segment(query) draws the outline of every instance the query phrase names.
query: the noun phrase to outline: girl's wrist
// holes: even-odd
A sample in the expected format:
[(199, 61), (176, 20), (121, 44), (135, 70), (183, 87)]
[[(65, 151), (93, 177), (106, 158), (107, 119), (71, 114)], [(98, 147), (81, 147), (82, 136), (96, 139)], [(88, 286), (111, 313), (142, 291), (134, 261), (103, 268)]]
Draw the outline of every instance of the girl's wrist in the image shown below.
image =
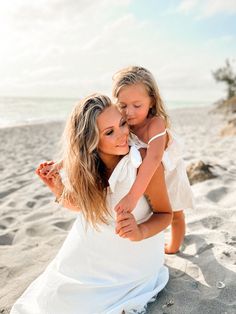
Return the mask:
[(136, 204), (137, 203), (139, 198), (138, 198), (136, 193), (132, 191), (131, 190), (128, 194), (129, 198), (133, 204), (135, 203)]

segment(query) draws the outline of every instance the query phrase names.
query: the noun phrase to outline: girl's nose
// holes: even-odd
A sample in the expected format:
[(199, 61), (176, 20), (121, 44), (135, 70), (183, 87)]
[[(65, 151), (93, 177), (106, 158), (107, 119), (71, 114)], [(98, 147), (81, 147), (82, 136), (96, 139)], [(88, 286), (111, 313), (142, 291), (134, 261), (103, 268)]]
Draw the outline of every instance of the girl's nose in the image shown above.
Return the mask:
[(128, 117), (132, 115), (132, 109), (128, 108), (126, 108), (126, 116)]

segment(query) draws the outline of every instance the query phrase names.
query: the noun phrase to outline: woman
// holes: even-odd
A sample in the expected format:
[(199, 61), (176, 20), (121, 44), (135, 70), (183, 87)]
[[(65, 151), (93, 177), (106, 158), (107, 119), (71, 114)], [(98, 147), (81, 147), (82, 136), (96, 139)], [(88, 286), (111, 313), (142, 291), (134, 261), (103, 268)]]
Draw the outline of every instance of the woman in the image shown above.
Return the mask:
[[(135, 179), (138, 167), (142, 161), (138, 150), (133, 147), (129, 148), (128, 143), (129, 130), (126, 122), (117, 109), (106, 96), (97, 94), (86, 98), (75, 107), (65, 129), (65, 144), (63, 162), (66, 178), (62, 184), (59, 174), (47, 176), (53, 163), (45, 163), (40, 165), (36, 172), (43, 181), (51, 190), (62, 205), (78, 212), (78, 216), (62, 247), (57, 255), (44, 272), (28, 288), (12, 307), (11, 314), (88, 314), (101, 313), (105, 314), (136, 313), (144, 311), (146, 305), (166, 284), (168, 280), (168, 271), (164, 265), (164, 236), (162, 231), (168, 226), (171, 220), (172, 214), (164, 179), (163, 166), (159, 167), (152, 179), (145, 193), (149, 203), (143, 196), (132, 213), (116, 213), (113, 209), (115, 205), (129, 190)], [(156, 193), (156, 186), (159, 186), (159, 194)]]

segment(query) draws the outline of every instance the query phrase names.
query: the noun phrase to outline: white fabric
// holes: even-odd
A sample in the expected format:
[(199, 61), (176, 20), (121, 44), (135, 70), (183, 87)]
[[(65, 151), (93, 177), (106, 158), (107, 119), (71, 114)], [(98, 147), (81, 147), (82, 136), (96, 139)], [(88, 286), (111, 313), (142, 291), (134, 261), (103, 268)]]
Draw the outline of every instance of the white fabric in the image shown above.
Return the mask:
[[(194, 208), (194, 202), (193, 195), (186, 171), (186, 167), (183, 158), (183, 145), (178, 137), (170, 130), (166, 128), (169, 138), (168, 145), (164, 152), (162, 159), (163, 164), (165, 169), (165, 178), (169, 197), (170, 201), (173, 211), (185, 210), (186, 209)], [(130, 140), (130, 144), (135, 146), (138, 149), (143, 148), (147, 148), (148, 144), (141, 141), (136, 135), (132, 133)]]
[[(129, 154), (123, 157), (115, 169), (109, 181), (110, 185), (107, 198), (108, 205), (111, 210), (111, 216), (109, 225), (101, 225), (98, 232), (88, 224), (87, 229), (83, 216), (80, 212), (75, 222), (58, 254), (45, 270), (27, 289), (14, 305), (10, 314), (121, 314), (123, 310), (127, 313), (144, 313), (146, 304), (154, 299), (158, 292), (163, 289), (168, 280), (168, 270), (164, 265), (164, 236), (163, 232), (142, 241), (135, 242), (119, 237), (115, 232), (115, 213), (113, 209), (116, 204), (130, 189), (136, 177), (137, 168), (142, 161), (137, 148), (131, 147)], [(144, 197), (142, 197), (133, 212), (137, 221), (142, 222), (149, 218), (152, 213)]]

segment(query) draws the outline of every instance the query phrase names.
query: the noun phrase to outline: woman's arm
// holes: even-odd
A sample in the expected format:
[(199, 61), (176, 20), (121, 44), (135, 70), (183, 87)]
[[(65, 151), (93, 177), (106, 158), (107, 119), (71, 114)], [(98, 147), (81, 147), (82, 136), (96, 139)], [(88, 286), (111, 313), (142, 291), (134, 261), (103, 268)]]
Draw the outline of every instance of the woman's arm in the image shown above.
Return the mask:
[(145, 192), (145, 195), (153, 212), (153, 214), (150, 219), (139, 225), (143, 234), (143, 238), (147, 238), (156, 234), (162, 231), (167, 228), (167, 226), (171, 223), (172, 219), (172, 209), (170, 203), (166, 186), (164, 172), (164, 168), (162, 164), (161, 164), (156, 171), (149, 184)]
[(138, 225), (135, 220), (134, 216), (130, 213), (118, 213), (117, 220), (116, 231), (121, 237), (128, 238), (133, 241), (139, 241), (152, 236), (162, 231), (171, 223), (172, 217), (172, 211), (167, 192), (164, 175), (164, 168), (162, 164), (161, 164), (156, 171), (151, 180), (145, 192), (145, 195), (154, 214), (146, 221)]

